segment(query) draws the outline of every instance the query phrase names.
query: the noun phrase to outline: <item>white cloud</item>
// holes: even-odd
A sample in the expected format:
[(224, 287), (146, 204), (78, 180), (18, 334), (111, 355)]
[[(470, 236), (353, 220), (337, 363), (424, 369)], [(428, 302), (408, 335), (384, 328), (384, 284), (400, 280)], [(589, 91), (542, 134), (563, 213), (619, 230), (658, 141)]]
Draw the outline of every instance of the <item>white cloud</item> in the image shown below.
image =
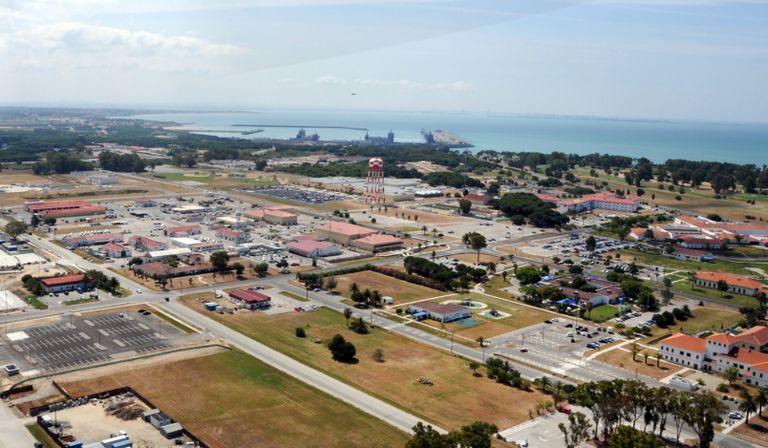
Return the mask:
[(338, 86), (339, 85), (346, 85), (352, 87), (394, 88), (407, 89), (430, 90), (442, 90), (458, 92), (465, 92), (477, 90), (470, 82), (461, 80), (450, 82), (428, 83), (414, 81), (407, 79), (390, 80), (372, 79), (355, 79), (349, 80), (333, 75), (326, 75), (317, 78), (313, 81), (317, 84)]
[(167, 35), (145, 31), (133, 31), (128, 29), (72, 22), (61, 22), (36, 26), (5, 34), (0, 34), (0, 50), (5, 54), (8, 66), (95, 67), (108, 65), (125, 66), (146, 61), (145, 67), (167, 70), (177, 70), (185, 67), (200, 68), (200, 62), (192, 59), (198, 57), (222, 57), (243, 54), (245, 50), (235, 45), (214, 43), (194, 37), (178, 35)]

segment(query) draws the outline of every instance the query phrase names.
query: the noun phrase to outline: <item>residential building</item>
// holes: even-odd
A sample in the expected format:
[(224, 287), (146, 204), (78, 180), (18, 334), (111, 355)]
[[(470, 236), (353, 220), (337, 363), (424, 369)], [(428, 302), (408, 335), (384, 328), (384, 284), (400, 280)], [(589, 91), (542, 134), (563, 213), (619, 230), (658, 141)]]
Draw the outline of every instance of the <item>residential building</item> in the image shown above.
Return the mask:
[(679, 260), (701, 262), (711, 262), (715, 260), (714, 255), (710, 252), (694, 249), (690, 249), (682, 247), (676, 247), (671, 255), (674, 259), (675, 258)]
[(86, 285), (85, 282), (85, 274), (71, 274), (60, 276), (52, 277), (41, 279), (41, 283), (46, 294), (47, 293), (56, 293), (69, 291), (79, 289), (84, 289)]
[(427, 317), (437, 321), (446, 323), (471, 317), (470, 311), (466, 308), (462, 306), (453, 304), (440, 304), (435, 302), (428, 301), (410, 305), (408, 308), (408, 312), (412, 314), (419, 313), (425, 313)]
[(697, 236), (695, 235), (684, 235), (679, 238), (681, 246), (688, 249), (714, 249), (716, 250), (721, 249), (727, 246), (724, 240), (702, 235)]
[(731, 367), (735, 367), (743, 381), (748, 384), (760, 387), (768, 387), (768, 352), (768, 327), (762, 326), (757, 326), (738, 334), (722, 333), (712, 334), (705, 339), (680, 333), (671, 336), (661, 341), (659, 352), (663, 359), (681, 365), (701, 370), (721, 373)]
[(330, 243), (322, 242), (312, 239), (305, 239), (298, 241), (290, 241), (287, 245), (290, 252), (308, 258), (315, 258), (341, 255), (342, 251), (340, 248)]
[(718, 289), (718, 282), (721, 280), (725, 281), (728, 286), (728, 292), (751, 296), (756, 296), (760, 294), (768, 294), (768, 287), (762, 282), (746, 276), (735, 274), (720, 272), (697, 272), (694, 276), (693, 283), (698, 286), (714, 289)]
[(122, 258), (131, 257), (132, 253), (130, 246), (126, 246), (114, 243), (108, 243), (98, 247), (97, 251), (100, 253), (102, 257), (109, 258)]
[(374, 253), (378, 252), (401, 249), (403, 246), (403, 241), (399, 238), (390, 235), (380, 234), (374, 234), (352, 241), (352, 245), (366, 251)]
[(587, 195), (573, 199), (565, 199), (556, 197), (552, 195), (542, 194), (536, 195), (541, 199), (547, 201), (554, 202), (561, 212), (583, 212), (598, 209), (627, 212), (636, 212), (639, 208), (639, 198), (635, 197), (623, 197), (610, 192), (600, 192), (595, 194)]
[(158, 251), (167, 249), (167, 245), (165, 243), (158, 241), (142, 236), (132, 236), (129, 240), (129, 244), (135, 249), (143, 251)]
[(249, 289), (234, 289), (229, 292), (230, 301), (239, 307), (253, 310), (256, 309), (269, 307), (271, 302), (271, 298), (265, 294)]

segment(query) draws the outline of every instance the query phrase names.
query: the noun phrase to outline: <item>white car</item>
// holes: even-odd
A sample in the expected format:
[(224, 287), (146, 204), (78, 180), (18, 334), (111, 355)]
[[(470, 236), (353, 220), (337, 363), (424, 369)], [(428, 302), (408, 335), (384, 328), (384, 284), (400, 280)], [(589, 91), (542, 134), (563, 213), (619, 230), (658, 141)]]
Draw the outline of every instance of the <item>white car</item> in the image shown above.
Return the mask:
[(527, 439), (523, 439), (515, 441), (515, 444), (522, 448), (527, 448), (529, 445)]
[(142, 294), (144, 292), (139, 288), (137, 288), (136, 291), (138, 294)]
[(730, 412), (728, 416), (731, 419), (739, 420), (745, 417), (740, 413), (738, 412)]

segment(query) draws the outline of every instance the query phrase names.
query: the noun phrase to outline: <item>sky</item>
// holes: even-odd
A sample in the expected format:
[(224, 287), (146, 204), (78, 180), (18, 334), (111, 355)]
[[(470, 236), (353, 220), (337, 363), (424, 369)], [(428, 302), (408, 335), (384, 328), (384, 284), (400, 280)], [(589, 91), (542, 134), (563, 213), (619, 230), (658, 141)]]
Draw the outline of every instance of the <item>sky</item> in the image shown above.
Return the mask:
[(0, 0), (0, 104), (103, 106), (252, 110), (265, 107), (512, 113), (693, 120), (768, 122), (768, 0), (206, 0)]

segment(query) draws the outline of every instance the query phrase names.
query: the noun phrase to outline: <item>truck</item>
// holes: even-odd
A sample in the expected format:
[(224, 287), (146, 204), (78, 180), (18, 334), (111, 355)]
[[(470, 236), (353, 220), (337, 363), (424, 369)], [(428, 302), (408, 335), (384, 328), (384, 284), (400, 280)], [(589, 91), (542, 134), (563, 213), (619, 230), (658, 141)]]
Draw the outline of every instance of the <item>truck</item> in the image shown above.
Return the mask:
[(669, 385), (677, 388), (689, 391), (695, 391), (699, 389), (699, 385), (696, 383), (679, 376), (675, 376), (669, 380)]

